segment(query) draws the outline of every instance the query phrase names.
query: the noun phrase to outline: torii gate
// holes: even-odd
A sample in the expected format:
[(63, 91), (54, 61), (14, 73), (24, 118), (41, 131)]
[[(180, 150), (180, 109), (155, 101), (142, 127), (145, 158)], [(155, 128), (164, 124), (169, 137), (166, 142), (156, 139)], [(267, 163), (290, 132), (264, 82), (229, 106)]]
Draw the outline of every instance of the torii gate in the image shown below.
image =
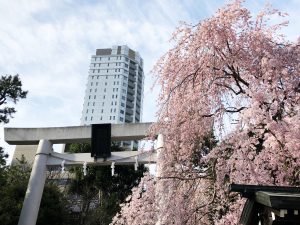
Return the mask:
[[(60, 166), (63, 161), (65, 165), (91, 165), (95, 164), (100, 165), (111, 165), (109, 164), (124, 165), (133, 164), (137, 161), (142, 164), (155, 163), (157, 158), (156, 152), (160, 152), (158, 150), (163, 148), (163, 142), (162, 135), (158, 135), (158, 138), (155, 151), (146, 152), (127, 151), (117, 152), (112, 152), (110, 157), (105, 159), (101, 158), (97, 159), (92, 158), (90, 153), (80, 153), (70, 154), (53, 152), (53, 144), (62, 144), (75, 143), (90, 142), (92, 131), (91, 126), (75, 126), (71, 127), (32, 128), (4, 128), (4, 135), (6, 143), (13, 145), (27, 145), (38, 144), (38, 146), (33, 165), (26, 193), (18, 225), (35, 225), (37, 218), (46, 178), (46, 174), (47, 166)], [(111, 124), (111, 141), (119, 141), (140, 140), (146, 137), (146, 135), (151, 123), (134, 123), (130, 124)]]

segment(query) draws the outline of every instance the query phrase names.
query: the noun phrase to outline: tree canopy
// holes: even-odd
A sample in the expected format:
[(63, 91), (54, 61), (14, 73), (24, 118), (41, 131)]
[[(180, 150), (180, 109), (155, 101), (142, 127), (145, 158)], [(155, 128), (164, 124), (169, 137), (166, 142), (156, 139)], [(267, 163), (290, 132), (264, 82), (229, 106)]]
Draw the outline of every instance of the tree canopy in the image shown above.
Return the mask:
[[(160, 133), (164, 135), (165, 148), (160, 154), (157, 164), (160, 173), (156, 179), (154, 205), (145, 200), (145, 217), (150, 209), (157, 214), (143, 219), (149, 224), (186, 224), (190, 225), (205, 224), (237, 224), (243, 203), (239, 196), (228, 192), (229, 183), (281, 185), (299, 186), (300, 115), (299, 111), (300, 101), (300, 63), (300, 43), (288, 41), (279, 31), (288, 23), (272, 24), (270, 18), (285, 17), (285, 14), (268, 6), (254, 17), (241, 0), (235, 0), (217, 11), (213, 16), (195, 25), (183, 24), (174, 34), (175, 47), (169, 50), (158, 62), (154, 69), (154, 73), (161, 88), (159, 103), (158, 121), (152, 128), (152, 135)], [(204, 140), (213, 129), (221, 140), (208, 154), (204, 154)], [(124, 206), (130, 208), (118, 217), (120, 221), (129, 221), (139, 206), (137, 198)], [(231, 126), (230, 133), (223, 132), (232, 119), (236, 125)], [(132, 219), (130, 224), (141, 224)], [(195, 163), (195, 151), (199, 155)]]
[[(2, 147), (0, 147), (0, 220), (2, 225), (14, 225), (18, 223), (29, 178), (31, 169), (24, 158), (20, 159), (18, 164), (10, 165), (6, 165), (6, 158), (9, 156), (4, 151)], [(68, 219), (67, 203), (56, 185), (48, 183), (45, 186), (41, 203), (37, 224), (42, 224), (44, 225), (49, 224), (53, 225), (58, 224), (60, 225), (65, 224)], [(18, 75), (13, 76), (11, 75), (1, 76), (0, 83), (0, 123), (8, 123), (11, 116), (16, 112), (15, 108), (7, 105), (15, 104), (18, 100), (26, 97), (27, 91), (22, 90), (22, 83)]]
[[(18, 223), (18, 222), (22, 207), (28, 182), (30, 176), (31, 168), (26, 161), (24, 157), (15, 164), (8, 167), (5, 172), (5, 178), (4, 182), (0, 188), (0, 218), (1, 224), (6, 225), (14, 225)], [(68, 218), (68, 211), (67, 207), (68, 203), (61, 192), (57, 186), (49, 182), (45, 186), (42, 198), (38, 217), (37, 221), (37, 225), (42, 224), (60, 225), (67, 224)]]
[(26, 98), (26, 96), (28, 92), (23, 90), (22, 89), (22, 83), (20, 79), (18, 74), (13, 76), (9, 75), (1, 76), (0, 83), (0, 123), (8, 123), (9, 121), (9, 117), (13, 117), (12, 116), (16, 111), (14, 107), (8, 106), (6, 105), (11, 102), (15, 104), (18, 100), (22, 98)]
[[(83, 176), (82, 168), (75, 167), (69, 171), (75, 175), (75, 178), (70, 180), (68, 187), (68, 198), (71, 203), (73, 202), (73, 206), (80, 208), (74, 217), (73, 222), (84, 225), (86, 224), (95, 225), (109, 225), (116, 213), (120, 211), (120, 204), (123, 203), (127, 196), (131, 194), (131, 189), (138, 185), (142, 176), (147, 169), (141, 164), (136, 172), (133, 166), (117, 165), (115, 169), (116, 176), (111, 175), (111, 166), (94, 166), (88, 167), (88, 172), (86, 176)], [(88, 144), (72, 144), (70, 147), (69, 152), (76, 153), (91, 152), (91, 146)], [(111, 151), (120, 151), (124, 150), (114, 143), (112, 142)]]

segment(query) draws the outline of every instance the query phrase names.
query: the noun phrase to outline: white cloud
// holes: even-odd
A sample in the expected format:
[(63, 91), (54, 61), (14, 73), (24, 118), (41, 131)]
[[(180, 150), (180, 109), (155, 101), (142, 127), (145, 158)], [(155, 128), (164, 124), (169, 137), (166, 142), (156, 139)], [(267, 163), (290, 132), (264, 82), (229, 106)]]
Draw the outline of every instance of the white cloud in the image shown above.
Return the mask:
[[(150, 71), (157, 60), (170, 47), (169, 38), (180, 20), (195, 23), (212, 13), (226, 1), (208, 0), (204, 1), (190, 0), (185, 1), (177, 0), (160, 0), (144, 1), (138, 0), (92, 1), (30, 0), (10, 1), (0, 0), (0, 74), (11, 74), (20, 73), (25, 89), (29, 90), (28, 98), (19, 102), (16, 107), (18, 111), (9, 126), (20, 126), (24, 127), (41, 126), (51, 126), (78, 125), (81, 113), (87, 75), (89, 66), (90, 56), (95, 53), (95, 48), (110, 47), (117, 44), (126, 44), (133, 49), (139, 51), (145, 62), (145, 75), (144, 121), (155, 121), (156, 101), (158, 89), (153, 92), (149, 91), (153, 81), (150, 75)], [(299, 2), (290, 0), (284, 2), (285, 11), (289, 12), (292, 17), (297, 18), (286, 32), (295, 37), (297, 29)], [(264, 4), (259, 1), (259, 5)]]

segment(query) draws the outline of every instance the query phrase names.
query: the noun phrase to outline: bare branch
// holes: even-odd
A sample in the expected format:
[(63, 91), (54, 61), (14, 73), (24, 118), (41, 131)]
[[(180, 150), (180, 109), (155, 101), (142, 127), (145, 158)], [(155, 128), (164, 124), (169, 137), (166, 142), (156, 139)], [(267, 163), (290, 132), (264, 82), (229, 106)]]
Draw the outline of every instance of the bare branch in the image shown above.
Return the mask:
[(207, 178), (211, 175), (210, 174), (206, 174), (204, 175), (200, 175), (193, 177), (186, 177), (174, 176), (170, 176), (156, 177), (159, 179), (172, 179), (183, 180), (187, 181), (189, 180), (193, 180)]

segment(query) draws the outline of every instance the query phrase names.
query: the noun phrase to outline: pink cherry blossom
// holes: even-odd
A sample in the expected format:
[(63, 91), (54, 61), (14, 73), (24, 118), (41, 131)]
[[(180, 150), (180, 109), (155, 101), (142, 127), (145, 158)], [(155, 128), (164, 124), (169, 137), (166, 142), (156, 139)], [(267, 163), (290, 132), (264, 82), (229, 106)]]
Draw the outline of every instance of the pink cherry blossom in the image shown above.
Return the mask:
[[(300, 53), (299, 40), (296, 44), (286, 40), (279, 31), (287, 22), (271, 25), (268, 18), (276, 16), (283, 17), (287, 15), (267, 6), (254, 18), (249, 10), (242, 5), (243, 1), (237, 0), (218, 10), (214, 16), (199, 23), (195, 26), (184, 24), (174, 32), (173, 40), (177, 43), (158, 62), (154, 69), (154, 74), (161, 89), (159, 100), (158, 120), (151, 129), (151, 135), (163, 134), (165, 145), (157, 163), (160, 173), (156, 178), (145, 178), (143, 185), (147, 186), (146, 191), (139, 197), (139, 188), (134, 189), (131, 201), (124, 205), (121, 212), (114, 220), (114, 224), (154, 224), (158, 225), (176, 224), (180, 225), (217, 224), (238, 224), (240, 215), (244, 202), (237, 194), (228, 192), (229, 183), (300, 186), (300, 164)], [(212, 130), (220, 139), (218, 144), (206, 155), (204, 149), (203, 140), (210, 135)], [(230, 125), (226, 121), (229, 115), (237, 121), (228, 134), (223, 132)]]

